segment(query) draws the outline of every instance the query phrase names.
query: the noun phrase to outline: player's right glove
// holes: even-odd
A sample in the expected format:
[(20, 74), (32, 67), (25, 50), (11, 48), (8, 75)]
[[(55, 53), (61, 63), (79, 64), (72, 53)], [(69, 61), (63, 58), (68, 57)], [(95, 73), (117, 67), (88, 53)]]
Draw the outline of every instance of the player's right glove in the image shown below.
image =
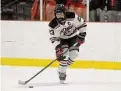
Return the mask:
[(82, 32), (84, 33), (79, 33), (81, 34), (77, 35), (77, 41), (76, 39), (77, 43), (77, 46), (79, 46), (85, 42), (85, 40), (86, 32)]

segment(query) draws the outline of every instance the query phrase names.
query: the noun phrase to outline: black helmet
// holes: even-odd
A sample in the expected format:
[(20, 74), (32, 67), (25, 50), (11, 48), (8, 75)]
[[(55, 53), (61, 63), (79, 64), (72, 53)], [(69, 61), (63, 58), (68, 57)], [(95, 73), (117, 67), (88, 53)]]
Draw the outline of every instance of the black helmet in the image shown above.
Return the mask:
[(71, 0), (75, 3), (78, 3), (82, 0)]
[(63, 4), (57, 4), (54, 11), (55, 15), (55, 17), (59, 23), (63, 25), (64, 23), (65, 25), (66, 17), (66, 12), (65, 8)]

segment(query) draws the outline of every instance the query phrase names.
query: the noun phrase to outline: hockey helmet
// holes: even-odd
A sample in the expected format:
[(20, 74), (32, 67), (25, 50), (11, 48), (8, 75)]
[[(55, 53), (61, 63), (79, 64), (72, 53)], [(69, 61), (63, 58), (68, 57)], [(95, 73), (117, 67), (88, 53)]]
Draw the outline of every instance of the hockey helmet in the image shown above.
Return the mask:
[(73, 3), (77, 3), (82, 2), (82, 0), (72, 0)]
[(57, 4), (54, 11), (56, 20), (61, 24), (63, 24), (61, 25), (65, 24), (66, 18), (66, 12), (65, 8), (63, 4)]

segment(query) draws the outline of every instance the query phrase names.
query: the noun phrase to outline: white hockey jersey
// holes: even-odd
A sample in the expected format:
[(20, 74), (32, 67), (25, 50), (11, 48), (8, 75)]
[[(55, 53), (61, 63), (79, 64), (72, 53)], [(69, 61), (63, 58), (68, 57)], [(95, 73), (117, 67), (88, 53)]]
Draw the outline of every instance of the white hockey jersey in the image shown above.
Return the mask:
[(59, 44), (59, 40), (62, 39), (68, 39), (73, 37), (77, 35), (82, 32), (86, 32), (86, 26), (87, 26), (84, 20), (73, 12), (67, 12), (66, 15), (66, 20), (65, 25), (62, 25), (57, 22), (56, 18), (53, 19), (49, 24), (50, 30), (49, 30), (51, 38), (50, 39), (53, 44), (55, 44), (55, 46)]

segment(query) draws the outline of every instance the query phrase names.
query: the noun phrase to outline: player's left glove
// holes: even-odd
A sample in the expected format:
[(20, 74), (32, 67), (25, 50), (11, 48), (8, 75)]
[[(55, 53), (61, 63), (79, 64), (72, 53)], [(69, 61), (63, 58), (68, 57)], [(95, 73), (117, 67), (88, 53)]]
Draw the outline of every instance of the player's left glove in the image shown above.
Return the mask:
[(77, 41), (77, 46), (79, 46), (85, 42), (85, 40), (86, 32), (82, 32), (84, 33), (79, 33), (81, 34), (77, 35), (76, 43)]

